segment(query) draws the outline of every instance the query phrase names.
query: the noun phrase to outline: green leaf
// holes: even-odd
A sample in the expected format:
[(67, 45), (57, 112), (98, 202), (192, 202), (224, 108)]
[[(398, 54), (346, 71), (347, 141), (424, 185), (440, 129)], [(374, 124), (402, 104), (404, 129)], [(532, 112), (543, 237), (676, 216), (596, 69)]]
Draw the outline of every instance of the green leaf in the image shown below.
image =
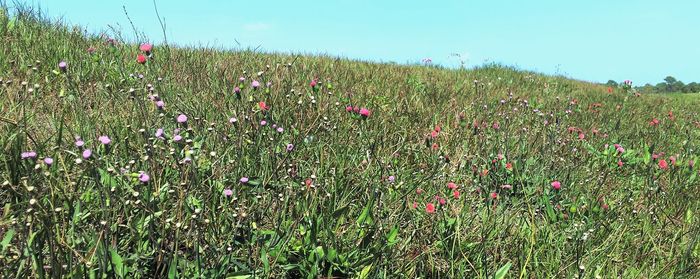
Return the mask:
[(399, 229), (398, 226), (394, 226), (387, 236), (387, 246), (392, 246), (397, 243), (397, 238)]
[(15, 233), (15, 231), (14, 229), (10, 229), (5, 233), (3, 237), (2, 242), (0, 242), (0, 246), (2, 247), (2, 252), (4, 255), (4, 253), (9, 245), (9, 244)]
[(494, 279), (501, 279), (505, 277), (505, 276), (508, 272), (512, 264), (510, 262), (499, 268), (495, 274)]
[(173, 279), (178, 278), (177, 265), (177, 260), (174, 256), (170, 263), (168, 274), (168, 278), (171, 279)]
[(364, 267), (361, 271), (359, 275), (359, 277), (360, 279), (364, 279), (368, 278), (369, 273), (371, 270), (372, 266), (371, 264), (369, 265)]
[(117, 253), (117, 251), (112, 248), (110, 248), (111, 259), (116, 275), (121, 278), (124, 278), (127, 272), (127, 268), (123, 265), (123, 260), (121, 256)]

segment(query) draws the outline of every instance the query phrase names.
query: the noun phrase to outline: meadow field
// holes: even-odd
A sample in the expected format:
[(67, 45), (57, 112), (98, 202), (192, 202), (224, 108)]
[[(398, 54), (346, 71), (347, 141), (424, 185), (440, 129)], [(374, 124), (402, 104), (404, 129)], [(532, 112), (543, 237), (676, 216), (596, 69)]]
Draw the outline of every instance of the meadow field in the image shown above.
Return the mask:
[(47, 19), (29, 9), (0, 11), (0, 278), (604, 278), (700, 278), (700, 183), (695, 165), (700, 158), (700, 99), (693, 95), (668, 96), (637, 94), (627, 84), (616, 88), (493, 64), (467, 69), (449, 69), (428, 65), (391, 65), (320, 56), (277, 54), (149, 44), (147, 37), (128, 43), (117, 33), (94, 34)]

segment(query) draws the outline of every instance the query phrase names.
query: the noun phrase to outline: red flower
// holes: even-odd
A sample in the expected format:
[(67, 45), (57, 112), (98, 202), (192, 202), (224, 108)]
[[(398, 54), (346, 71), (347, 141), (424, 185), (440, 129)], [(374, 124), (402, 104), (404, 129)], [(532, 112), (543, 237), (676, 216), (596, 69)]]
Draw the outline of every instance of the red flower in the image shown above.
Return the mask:
[(506, 169), (508, 170), (512, 170), (512, 163), (508, 162), (507, 164), (506, 162)]
[(659, 168), (664, 169), (668, 169), (668, 164), (665, 159), (660, 159), (662, 160), (659, 160), (658, 164)]
[(659, 124), (659, 120), (655, 118), (654, 118), (648, 123), (652, 126), (655, 126)]
[(142, 54), (138, 54), (137, 57), (137, 62), (140, 64), (145, 64), (147, 61), (146, 57)]
[(492, 199), (496, 199), (498, 198), (498, 194), (496, 192), (492, 192), (490, 195), (490, 196)]
[(608, 93), (612, 93), (613, 92), (613, 88), (612, 87), (608, 87), (607, 89)]
[(460, 195), (460, 192), (458, 190), (454, 190), (453, 192), (453, 196), (455, 199), (459, 199)]
[(427, 203), (426, 206), (426, 212), (431, 214), (435, 212), (435, 207), (433, 203)]
[(270, 109), (270, 108), (265, 102), (261, 101), (258, 104), (259, 108), (263, 111), (266, 111)]
[(438, 133), (440, 133), (436, 130), (435, 130), (431, 132), (431, 138), (435, 139), (436, 138), (438, 137)]

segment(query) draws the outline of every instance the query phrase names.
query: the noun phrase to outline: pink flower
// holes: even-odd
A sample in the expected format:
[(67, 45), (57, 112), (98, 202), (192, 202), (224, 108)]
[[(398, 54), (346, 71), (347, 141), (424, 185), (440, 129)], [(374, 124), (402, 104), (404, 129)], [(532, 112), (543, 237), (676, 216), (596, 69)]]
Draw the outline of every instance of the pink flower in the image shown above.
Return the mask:
[(433, 203), (427, 203), (426, 206), (426, 212), (431, 214), (435, 212), (435, 207)]
[(493, 191), (490, 195), (491, 198), (493, 199), (497, 199), (498, 197), (498, 193), (494, 192)]
[(317, 79), (313, 79), (309, 84), (312, 88), (317, 86)]
[(617, 163), (619, 167), (622, 167), (624, 164), (620, 159)]
[(456, 188), (458, 187), (454, 182), (451, 182), (447, 183), (448, 188), (452, 190), (458, 189)]
[(444, 205), (446, 204), (446, 200), (443, 198), (439, 198), (438, 200), (440, 205)]
[(558, 181), (553, 181), (552, 183), (551, 181), (551, 186), (552, 186), (554, 190), (560, 190), (561, 186), (560, 182)]
[(453, 196), (455, 199), (459, 199), (460, 195), (460, 192), (458, 190), (454, 190), (453, 192)]
[(259, 81), (255, 80), (253, 80), (251, 84), (251, 86), (255, 89), (257, 89), (260, 85)]
[(370, 116), (371, 113), (370, 110), (369, 110), (365, 108), (361, 108), (359, 112), (360, 115), (366, 118)]
[(665, 159), (661, 159), (660, 161), (659, 159), (658, 165), (660, 169), (668, 169), (668, 164)]
[(578, 138), (582, 140), (586, 137), (585, 136), (583, 133), (579, 133)]
[(502, 187), (500, 188), (504, 189), (508, 189), (508, 190), (512, 189), (512, 185), (508, 184), (505, 184), (500, 186)]
[(351, 106), (346, 106), (346, 109), (345, 107), (346, 112), (352, 112), (353, 111), (353, 107)]
[(152, 45), (148, 43), (143, 43), (145, 44), (141, 44), (139, 49), (144, 52), (148, 53), (151, 52), (152, 48)]

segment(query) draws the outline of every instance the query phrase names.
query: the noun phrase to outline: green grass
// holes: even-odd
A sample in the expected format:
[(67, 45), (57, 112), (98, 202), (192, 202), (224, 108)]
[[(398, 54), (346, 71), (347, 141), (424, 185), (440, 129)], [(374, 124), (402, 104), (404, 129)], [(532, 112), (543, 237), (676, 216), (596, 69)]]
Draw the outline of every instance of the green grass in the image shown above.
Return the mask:
[[(0, 278), (76, 277), (177, 278), (339, 277), (368, 278), (614, 278), (698, 278), (700, 261), (697, 167), (700, 129), (699, 99), (634, 94), (620, 88), (610, 95), (605, 86), (534, 73), (498, 65), (488, 65), (469, 70), (452, 70), (435, 67), (378, 64), (321, 56), (302, 56), (197, 48), (154, 46), (153, 57), (143, 66), (136, 62), (139, 46), (121, 42), (112, 47), (102, 38), (46, 20), (26, 8), (0, 15), (0, 182), (0, 267)], [(368, 108), (372, 114), (365, 118), (345, 110), (347, 105)], [(155, 106), (156, 95), (166, 103), (162, 111)], [(103, 146), (97, 137), (108, 135), (112, 142)], [(37, 157), (22, 159), (22, 152), (36, 151)], [(149, 182), (139, 182), (140, 171), (150, 175)], [(73, 145), (78, 135), (86, 142), (82, 148)], [(261, 89), (250, 88), (252, 79), (260, 80)], [(186, 123), (175, 122), (180, 113), (189, 117)], [(68, 63), (64, 73), (56, 66), (61, 60)], [(89, 147), (93, 154), (85, 160), (81, 154)], [(263, 112), (257, 102), (263, 101), (271, 108)], [(455, 182), (459, 197), (446, 185)], [(154, 136), (158, 128), (164, 129), (163, 139)], [(551, 187), (554, 180), (562, 183), (559, 191)], [(434, 214), (426, 211), (429, 202), (436, 207)], [(613, 144), (621, 144), (625, 153), (619, 154)], [(309, 84), (313, 78), (321, 82), (313, 89)], [(659, 168), (661, 159), (670, 166)]]

